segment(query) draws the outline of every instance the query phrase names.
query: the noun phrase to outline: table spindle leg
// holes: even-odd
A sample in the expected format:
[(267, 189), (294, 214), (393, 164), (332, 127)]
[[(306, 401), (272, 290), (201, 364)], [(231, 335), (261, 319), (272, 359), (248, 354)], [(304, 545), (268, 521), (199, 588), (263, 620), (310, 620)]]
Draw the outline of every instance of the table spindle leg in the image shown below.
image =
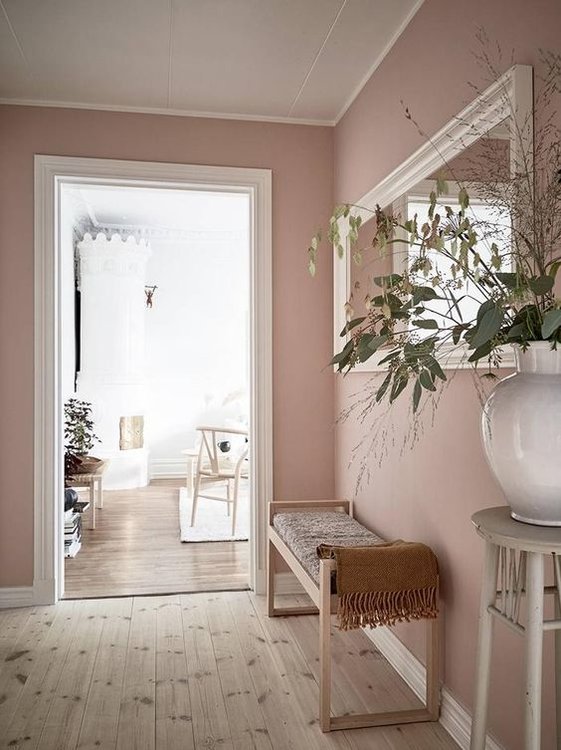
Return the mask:
[(476, 684), (470, 750), (484, 750), (485, 746), (490, 675), (493, 622), (493, 617), (488, 610), (489, 606), (495, 604), (496, 596), (497, 572), (500, 547), (486, 540), (483, 577), (480, 602), (479, 629), (476, 662)]

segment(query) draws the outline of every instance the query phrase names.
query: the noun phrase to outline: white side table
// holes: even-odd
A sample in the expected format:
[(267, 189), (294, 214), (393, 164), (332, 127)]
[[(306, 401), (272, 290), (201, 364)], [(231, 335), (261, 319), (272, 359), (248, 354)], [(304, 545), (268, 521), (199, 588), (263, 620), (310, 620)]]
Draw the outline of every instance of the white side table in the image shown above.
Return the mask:
[[(470, 750), (484, 750), (488, 708), (493, 620), (498, 620), (526, 639), (525, 680), (524, 750), (539, 750), (541, 729), (541, 693), (543, 632), (555, 630), (557, 734), (557, 748), (561, 748), (561, 528), (536, 526), (518, 522), (511, 518), (509, 508), (503, 506), (479, 511), (471, 517), (478, 533), (485, 541), (485, 557), (479, 619), (479, 632), (476, 663), (476, 685)], [(544, 558), (553, 555), (555, 578), (555, 586), (544, 586)], [(555, 619), (544, 621), (543, 606), (545, 593), (555, 597)], [(528, 621), (523, 626), (519, 620), (521, 597), (525, 594), (527, 598)]]
[(181, 454), (185, 456), (187, 461), (186, 476), (186, 487), (191, 497), (193, 496), (195, 472), (196, 465), (199, 452), (199, 448), (189, 448), (181, 451)]

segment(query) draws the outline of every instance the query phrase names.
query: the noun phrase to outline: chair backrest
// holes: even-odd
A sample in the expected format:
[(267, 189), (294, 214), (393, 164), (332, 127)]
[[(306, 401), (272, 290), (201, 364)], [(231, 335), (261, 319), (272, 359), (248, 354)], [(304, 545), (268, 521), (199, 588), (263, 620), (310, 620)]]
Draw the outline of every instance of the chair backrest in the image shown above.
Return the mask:
[[(208, 461), (209, 467), (213, 474), (220, 474), (219, 457), (219, 452), (217, 435), (240, 435), (247, 438), (248, 434), (247, 430), (240, 428), (213, 426), (199, 426), (195, 429), (201, 434), (201, 441), (197, 465), (197, 472), (201, 467), (204, 460)], [(248, 451), (247, 445), (242, 454), (238, 459), (237, 466), (247, 457)]]

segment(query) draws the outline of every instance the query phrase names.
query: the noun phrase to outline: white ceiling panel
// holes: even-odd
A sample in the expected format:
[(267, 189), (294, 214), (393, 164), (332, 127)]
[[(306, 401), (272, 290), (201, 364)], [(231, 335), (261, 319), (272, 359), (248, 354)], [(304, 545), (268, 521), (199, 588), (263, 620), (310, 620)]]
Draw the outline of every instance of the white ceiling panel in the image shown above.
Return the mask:
[[(298, 99), (291, 111), (291, 116), (335, 120), (366, 81), (391, 47), (397, 35), (401, 32), (420, 4), (409, 0), (392, 0), (377, 2), (370, 0), (350, 0), (344, 7), (327, 43), (320, 54)], [(372, 13), (373, 4), (377, 13)]]
[(240, 2), (229, 0), (209, 0), (197, 4), (173, 0), (172, 107), (198, 111), (219, 110), (230, 113), (248, 113), (282, 117), (287, 116), (293, 101), (342, 4), (342, 0), (282, 0), (247, 0)]
[(167, 112), (171, 114), (198, 114), (333, 124), (368, 75), (382, 59), (423, 0), (0, 0), (0, 101)]
[(10, 28), (9, 23), (6, 17), (2, 12), (0, 7), (0, 86), (3, 96), (19, 96), (21, 91), (26, 89), (30, 82), (31, 78), (31, 74)]
[(169, 6), (166, 0), (3, 0), (4, 7), (27, 58), (34, 78), (20, 96), (50, 100), (100, 103), (118, 105), (160, 107), (167, 105), (169, 26)]

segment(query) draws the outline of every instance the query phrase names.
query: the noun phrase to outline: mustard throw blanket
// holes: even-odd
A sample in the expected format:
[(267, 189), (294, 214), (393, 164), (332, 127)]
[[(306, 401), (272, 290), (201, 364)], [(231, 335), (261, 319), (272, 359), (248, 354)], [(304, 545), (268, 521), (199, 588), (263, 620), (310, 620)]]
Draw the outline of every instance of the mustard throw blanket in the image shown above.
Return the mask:
[(340, 629), (347, 630), (365, 626), (392, 625), (396, 622), (438, 617), (438, 586), (439, 582), (437, 558), (429, 547), (421, 543), (397, 541), (365, 547), (341, 547), (323, 544), (317, 548), (318, 556), (324, 559), (335, 558), (337, 567), (338, 620)]

